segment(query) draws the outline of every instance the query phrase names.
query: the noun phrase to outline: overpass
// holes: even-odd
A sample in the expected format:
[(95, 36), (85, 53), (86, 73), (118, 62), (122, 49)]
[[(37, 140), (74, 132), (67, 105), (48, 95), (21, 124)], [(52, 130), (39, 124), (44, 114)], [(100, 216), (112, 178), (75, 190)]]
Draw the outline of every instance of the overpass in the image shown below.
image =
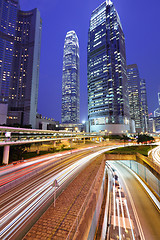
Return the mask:
[(9, 156), (10, 146), (15, 145), (23, 145), (31, 143), (53, 142), (54, 147), (56, 143), (56, 142), (60, 140), (67, 140), (71, 141), (77, 139), (83, 139), (85, 144), (85, 139), (89, 139), (93, 141), (97, 141), (101, 142), (103, 134), (101, 133), (90, 133), (74, 131), (73, 132), (69, 131), (58, 131), (48, 130), (30, 129), (22, 128), (6, 127), (0, 126), (0, 147), (4, 147), (3, 156), (3, 164), (8, 164), (9, 158)]

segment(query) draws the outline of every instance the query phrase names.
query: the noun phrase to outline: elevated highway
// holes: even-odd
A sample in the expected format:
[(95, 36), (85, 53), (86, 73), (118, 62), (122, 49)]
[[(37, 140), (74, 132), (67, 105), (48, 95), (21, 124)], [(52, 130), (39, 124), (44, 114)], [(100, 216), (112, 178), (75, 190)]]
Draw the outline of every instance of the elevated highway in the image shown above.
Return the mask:
[(10, 146), (17, 145), (24, 145), (32, 143), (38, 143), (53, 142), (53, 145), (55, 145), (57, 141), (62, 140), (60, 141), (66, 140), (70, 141), (78, 139), (83, 139), (84, 143), (86, 139), (90, 139), (94, 141), (101, 141), (102, 139), (102, 134), (94, 133), (79, 132), (75, 131), (71, 132), (67, 131), (57, 131), (47, 130), (27, 129), (20, 128), (6, 127), (0, 127), (0, 146), (5, 148), (4, 149), (3, 158), (3, 162), (4, 164), (8, 164), (9, 156)]

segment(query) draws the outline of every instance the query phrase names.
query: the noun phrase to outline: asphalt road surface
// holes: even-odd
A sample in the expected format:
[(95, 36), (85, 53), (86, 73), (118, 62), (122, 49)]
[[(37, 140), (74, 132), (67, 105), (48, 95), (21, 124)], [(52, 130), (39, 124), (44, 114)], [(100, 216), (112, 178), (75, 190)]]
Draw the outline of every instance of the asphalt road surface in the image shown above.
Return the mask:
[[(122, 187), (127, 200), (131, 218), (132, 218), (134, 226), (135, 238), (136, 239), (156, 240), (160, 240), (160, 213), (158, 209), (151, 199), (148, 193), (147, 193), (139, 182), (131, 172), (122, 164), (117, 161), (108, 161), (111, 167), (115, 169)], [(122, 233), (122, 228), (121, 231)]]

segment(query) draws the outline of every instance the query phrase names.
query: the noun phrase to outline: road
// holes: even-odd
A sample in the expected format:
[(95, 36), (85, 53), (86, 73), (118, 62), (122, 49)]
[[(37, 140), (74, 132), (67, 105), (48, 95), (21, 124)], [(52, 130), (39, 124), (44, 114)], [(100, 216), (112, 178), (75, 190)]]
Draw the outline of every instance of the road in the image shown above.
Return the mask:
[[(106, 150), (110, 148), (105, 148), (91, 150), (81, 152), (76, 155), (73, 154), (68, 157), (65, 156), (65, 159), (59, 162), (52, 162), (53, 166), (49, 168), (45, 171), (40, 172), (32, 179), (18, 186), (6, 193), (1, 196), (0, 206), (2, 215), (1, 220), (1, 225), (2, 229), (0, 233), (0, 237), (3, 239), (15, 239), (15, 236), (23, 231), (27, 225), (33, 218), (37, 220), (36, 216), (42, 209), (48, 203), (49, 199), (53, 199), (56, 190), (58, 195), (72, 179), (80, 171), (95, 157), (106, 151)], [(19, 171), (24, 173), (29, 170), (25, 168), (21, 168), (13, 173), (11, 170), (10, 174), (16, 175), (19, 174)], [(59, 187), (56, 189), (54, 182), (56, 178)], [(5, 182), (7, 175), (6, 176), (3, 171), (3, 177), (5, 177)], [(41, 159), (41, 164), (46, 162)], [(34, 168), (33, 163), (30, 167)], [(49, 160), (48, 162), (54, 160)]]
[[(119, 197), (117, 198), (119, 202), (119, 207), (117, 204), (118, 213), (117, 215), (121, 216), (117, 222), (119, 221), (116, 226), (120, 226), (117, 230), (121, 236), (119, 239), (123, 239), (123, 232), (125, 237), (125, 232), (122, 215), (125, 214), (121, 212), (120, 195), (122, 192), (122, 202), (124, 206), (128, 202), (129, 215), (128, 219), (124, 218), (126, 221), (126, 226), (129, 221), (129, 217), (130, 219), (131, 225), (129, 225), (133, 227), (133, 233), (130, 226), (129, 229), (131, 229), (131, 237), (128, 239), (135, 239), (158, 240), (160, 237), (160, 213), (158, 209), (142, 186), (130, 171), (117, 161), (108, 161), (109, 165), (114, 169), (115, 169), (121, 186), (117, 192), (119, 191)], [(111, 224), (111, 236), (114, 236), (113, 227), (114, 229), (114, 215), (113, 220)]]
[(24, 160), (24, 162), (21, 162), (15, 165), (11, 164), (0, 168), (0, 187), (17, 179), (21, 178), (26, 175), (34, 171), (35, 170), (39, 171), (41, 167), (41, 169), (42, 169), (50, 165), (50, 164), (54, 164), (58, 162), (63, 158), (64, 159), (70, 155), (72, 154), (76, 154), (80, 152), (86, 151), (88, 150), (89, 151), (94, 147), (90, 147), (88, 148), (77, 150), (67, 151), (60, 153), (51, 154), (47, 156), (43, 157), (45, 156), (38, 157), (37, 159), (32, 159)]
[(160, 146), (157, 146), (157, 147), (153, 149), (150, 151), (151, 153), (152, 158), (154, 163), (156, 163), (159, 167), (160, 165)]

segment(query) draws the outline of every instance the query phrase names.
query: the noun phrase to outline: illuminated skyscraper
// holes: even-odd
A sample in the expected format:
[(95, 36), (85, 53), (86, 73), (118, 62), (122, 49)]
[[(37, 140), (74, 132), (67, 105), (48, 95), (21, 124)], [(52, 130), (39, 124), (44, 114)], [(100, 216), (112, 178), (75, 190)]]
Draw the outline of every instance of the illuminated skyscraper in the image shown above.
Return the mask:
[(88, 111), (89, 127), (91, 132), (103, 131), (115, 133), (123, 133), (130, 130), (129, 121), (130, 117), (129, 112), (129, 106), (127, 86), (126, 60), (125, 45), (125, 40), (120, 20), (117, 12), (112, 2), (110, 1), (106, 1), (91, 13), (90, 26), (88, 36), (88, 58), (87, 62), (88, 66)]
[(146, 87), (146, 83), (144, 79), (140, 79), (140, 87), (141, 103), (142, 119), (142, 131), (144, 132), (148, 132), (149, 128), (149, 120), (148, 111), (147, 96)]
[(1, 0), (0, 3), (0, 103), (8, 103), (9, 92), (9, 88), (11, 76), (11, 72), (13, 55), (14, 40), (15, 34), (16, 24), (17, 18), (17, 14), (19, 7), (19, 1), (17, 0)]
[[(42, 24), (39, 11), (36, 9), (29, 11), (20, 11), (19, 0), (0, 0), (0, 124), (6, 123), (7, 114), (6, 113), (8, 107), (8, 117), (7, 124), (32, 125), (33, 129), (35, 125), (37, 109), (38, 92), (39, 72), (40, 56), (41, 38), (41, 24)], [(1, 121), (2, 117), (4, 121)]]
[(14, 45), (13, 56), (12, 70), (10, 88), (9, 98), (8, 119), (8, 124), (12, 124), (17, 123), (21, 125), (31, 125), (34, 129), (36, 125), (37, 104), (38, 100), (39, 72), (40, 60), (41, 38), (42, 23), (38, 9), (34, 9), (30, 11), (18, 11), (17, 20), (17, 26), (16, 28)]
[(132, 64), (127, 66), (128, 80), (129, 99), (130, 111), (131, 120), (132, 118), (135, 122), (136, 131), (138, 132), (142, 132), (142, 115), (141, 100), (140, 83), (140, 79), (139, 72), (138, 68), (136, 64)]
[(62, 113), (61, 117), (62, 119), (62, 123), (79, 123), (79, 96), (80, 98), (79, 89), (79, 45), (78, 38), (75, 32), (73, 31), (69, 31), (66, 36), (64, 45), (63, 62), (63, 66), (62, 87)]
[(154, 117), (159, 117), (160, 115), (160, 92), (158, 92), (158, 102), (159, 106), (154, 112)]

